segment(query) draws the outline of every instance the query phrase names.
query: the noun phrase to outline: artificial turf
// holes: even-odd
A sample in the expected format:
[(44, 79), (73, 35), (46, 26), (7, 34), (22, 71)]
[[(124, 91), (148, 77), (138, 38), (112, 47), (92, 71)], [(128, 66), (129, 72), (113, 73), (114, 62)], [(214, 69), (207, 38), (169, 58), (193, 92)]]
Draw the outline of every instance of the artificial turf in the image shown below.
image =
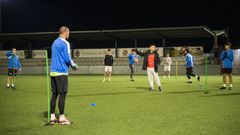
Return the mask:
[[(149, 86), (145, 75), (138, 75), (135, 82), (130, 82), (128, 76), (113, 75), (111, 84), (110, 82), (101, 83), (102, 76), (94, 75), (75, 75), (69, 77), (69, 92), (67, 97), (65, 110), (67, 118), (75, 123), (70, 126), (44, 126), (47, 120), (47, 102), (46, 81), (45, 76), (17, 76), (17, 90), (7, 89), (5, 86), (6, 76), (0, 76), (0, 135), (6, 135), (10, 134), (15, 135), (23, 135), (36, 134), (43, 135), (48, 134), (75, 135), (240, 135), (240, 76), (234, 76), (233, 90), (219, 90), (222, 80), (221, 76), (209, 76), (208, 81), (209, 94), (203, 94), (203, 87), (199, 87), (204, 81), (203, 77), (200, 84), (196, 80), (191, 84), (186, 84), (186, 76), (180, 76), (176, 79), (173, 77), (169, 79), (160, 78), (163, 86), (163, 92), (158, 92), (156, 87), (154, 92), (149, 92)], [(94, 102), (97, 106), (91, 106)]]

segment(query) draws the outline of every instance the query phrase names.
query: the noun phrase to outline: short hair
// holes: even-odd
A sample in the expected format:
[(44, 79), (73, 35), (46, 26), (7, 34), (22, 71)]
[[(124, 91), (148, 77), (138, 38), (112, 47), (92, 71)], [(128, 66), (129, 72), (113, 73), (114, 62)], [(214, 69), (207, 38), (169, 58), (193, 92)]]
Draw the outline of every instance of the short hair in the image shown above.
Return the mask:
[(135, 52), (136, 52), (136, 49), (133, 49), (130, 51)]
[(12, 51), (17, 48), (15, 48), (15, 46), (14, 48), (11, 48), (11, 52)]
[(230, 42), (226, 42), (224, 45), (224, 46), (228, 46), (226, 45), (231, 46), (231, 43)]
[(157, 45), (153, 44), (148, 45), (151, 47), (153, 46), (157, 47), (155, 46)]
[(188, 48), (186, 47), (184, 47), (180, 49), (180, 54), (185, 54), (185, 52), (189, 53), (190, 52)]
[(59, 34), (63, 34), (61, 33), (65, 32), (69, 31), (69, 28), (65, 26), (61, 26), (59, 29)]
[(111, 51), (110, 47), (107, 51)]

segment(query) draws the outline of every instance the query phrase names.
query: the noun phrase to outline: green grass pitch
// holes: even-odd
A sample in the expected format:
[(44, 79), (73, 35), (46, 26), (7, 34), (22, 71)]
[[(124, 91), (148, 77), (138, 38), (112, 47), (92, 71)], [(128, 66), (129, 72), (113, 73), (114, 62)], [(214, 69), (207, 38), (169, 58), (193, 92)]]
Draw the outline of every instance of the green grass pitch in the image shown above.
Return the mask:
[[(204, 95), (203, 89), (195, 79), (193, 84), (186, 84), (186, 76), (181, 76), (176, 79), (173, 77), (169, 79), (161, 79), (164, 91), (159, 93), (156, 87), (154, 92), (149, 92), (149, 86), (145, 75), (136, 76), (136, 82), (130, 82), (128, 76), (123, 76), (113, 75), (111, 84), (110, 82), (101, 83), (102, 76), (92, 75), (79, 75), (69, 76), (69, 92), (67, 98), (65, 111), (67, 117), (75, 123), (70, 126), (44, 126), (47, 120), (47, 105), (46, 82), (45, 76), (17, 76), (17, 90), (13, 90), (5, 88), (6, 76), (0, 76), (0, 135), (44, 135), (48, 134), (65, 135), (240, 135), (240, 76), (234, 76), (234, 87), (232, 91), (228, 90), (218, 90), (222, 83), (222, 76), (209, 76), (209, 93)], [(200, 82), (204, 83), (204, 76)], [(91, 106), (92, 103), (96, 103), (96, 106)]]

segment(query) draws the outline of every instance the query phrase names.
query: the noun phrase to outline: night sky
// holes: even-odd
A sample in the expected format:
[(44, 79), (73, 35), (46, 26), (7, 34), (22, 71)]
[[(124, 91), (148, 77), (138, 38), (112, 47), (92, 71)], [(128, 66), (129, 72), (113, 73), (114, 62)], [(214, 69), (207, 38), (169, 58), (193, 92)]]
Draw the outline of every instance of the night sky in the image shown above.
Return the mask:
[(219, 2), (218, 0), (210, 1), (206, 1), (194, 0), (190, 1), (176, 0), (169, 0), (161, 1), (163, 0), (154, 1), (146, 0), (142, 1), (124, 0), (119, 1), (115, 0), (110, 1), (96, 0), (85, 0), (87, 1), (79, 0), (2, 0), (2, 11), (3, 33), (21, 32), (32, 32), (53, 31), (57, 31), (58, 27), (62, 25), (69, 26), (71, 30), (84, 30), (107, 29), (134, 28), (168, 27), (175, 26), (198, 26), (205, 25), (212, 29), (224, 29), (229, 26), (230, 41), (236, 44), (240, 44), (239, 38), (240, 32), (239, 9), (238, 4), (231, 1)]

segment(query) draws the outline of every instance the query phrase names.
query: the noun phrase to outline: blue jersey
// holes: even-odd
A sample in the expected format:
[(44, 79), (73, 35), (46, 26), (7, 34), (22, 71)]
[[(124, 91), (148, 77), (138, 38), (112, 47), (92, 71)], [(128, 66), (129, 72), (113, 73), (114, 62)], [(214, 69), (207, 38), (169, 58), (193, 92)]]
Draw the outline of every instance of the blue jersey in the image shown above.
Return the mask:
[(135, 61), (134, 61), (136, 57), (135, 55), (131, 53), (131, 54), (128, 55), (129, 63), (131, 65), (135, 63)]
[(59, 37), (53, 42), (52, 47), (52, 57), (51, 68), (50, 72), (52, 73), (63, 74), (67, 75), (68, 74), (68, 70), (69, 66), (73, 66), (73, 68), (76, 64), (73, 61), (71, 57), (70, 46), (69, 42), (63, 38)]
[(13, 69), (20, 69), (21, 68), (21, 64), (18, 56), (17, 55), (12, 53), (12, 51), (10, 51), (6, 53), (6, 55), (8, 58), (8, 68)]
[(222, 51), (221, 56), (220, 57), (223, 63), (223, 66), (222, 64), (223, 68), (233, 68), (234, 54), (235, 53), (231, 50), (225, 50), (227, 51)]
[(193, 58), (191, 54), (189, 52), (186, 56), (186, 67), (193, 67), (194, 66), (193, 62)]

